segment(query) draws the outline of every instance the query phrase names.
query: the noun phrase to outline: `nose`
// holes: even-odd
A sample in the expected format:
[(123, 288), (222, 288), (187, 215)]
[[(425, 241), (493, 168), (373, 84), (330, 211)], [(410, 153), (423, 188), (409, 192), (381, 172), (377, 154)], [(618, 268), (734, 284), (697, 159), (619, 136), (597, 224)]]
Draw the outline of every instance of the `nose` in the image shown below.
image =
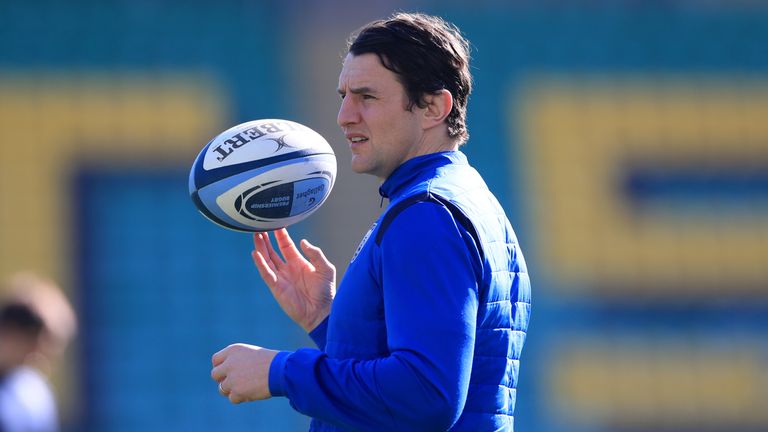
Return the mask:
[(346, 97), (341, 100), (340, 108), (337, 117), (337, 124), (342, 128), (359, 122), (359, 112), (356, 105), (353, 100), (353, 97)]

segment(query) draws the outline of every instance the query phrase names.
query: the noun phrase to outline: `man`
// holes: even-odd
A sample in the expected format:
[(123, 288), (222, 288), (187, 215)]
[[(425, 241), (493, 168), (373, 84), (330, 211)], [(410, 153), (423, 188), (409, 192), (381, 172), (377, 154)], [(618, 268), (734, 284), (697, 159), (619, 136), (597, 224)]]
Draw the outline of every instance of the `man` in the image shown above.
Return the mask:
[(76, 319), (70, 304), (54, 283), (30, 273), (23, 273), (10, 278), (3, 290), (7, 297), (0, 306), (0, 432), (52, 432), (60, 430), (56, 403), (52, 389), (45, 375), (59, 358), (75, 331)]
[(307, 331), (320, 348), (281, 353), (240, 343), (214, 354), (212, 376), (219, 384), (220, 392), (235, 403), (279, 396), (287, 397), (295, 409), (313, 418), (312, 430), (379, 430), (384, 431), (435, 430), (474, 431), (513, 430), (513, 414), (520, 356), (530, 313), (530, 286), (523, 257), (511, 227), (498, 202), (458, 148), (468, 137), (464, 118), (472, 81), (468, 67), (468, 45), (456, 28), (433, 16), (401, 13), (363, 27), (351, 43), (340, 74), (338, 91), (342, 99), (337, 121), (348, 139), (354, 172), (370, 174), (383, 180), (379, 193), (391, 202), (363, 239), (336, 293), (334, 267), (319, 248), (302, 239), (299, 252), (285, 229), (274, 232), (282, 257), (273, 249), (268, 233), (255, 233), (253, 259), (261, 275), (286, 313)]

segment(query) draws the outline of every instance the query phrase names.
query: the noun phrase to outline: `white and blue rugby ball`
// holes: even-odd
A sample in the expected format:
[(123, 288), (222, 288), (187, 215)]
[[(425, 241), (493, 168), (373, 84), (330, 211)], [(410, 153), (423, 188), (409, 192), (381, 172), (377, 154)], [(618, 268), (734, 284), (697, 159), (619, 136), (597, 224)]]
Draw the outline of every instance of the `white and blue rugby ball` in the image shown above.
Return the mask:
[(203, 215), (220, 226), (238, 231), (253, 232), (268, 231), (289, 226), (303, 220), (319, 208), (329, 195), (335, 180), (337, 169), (336, 159), (332, 148), (322, 136), (310, 128), (292, 121), (276, 119), (262, 119), (239, 124), (219, 134), (204, 147), (194, 162), (189, 175), (189, 191), (194, 204)]

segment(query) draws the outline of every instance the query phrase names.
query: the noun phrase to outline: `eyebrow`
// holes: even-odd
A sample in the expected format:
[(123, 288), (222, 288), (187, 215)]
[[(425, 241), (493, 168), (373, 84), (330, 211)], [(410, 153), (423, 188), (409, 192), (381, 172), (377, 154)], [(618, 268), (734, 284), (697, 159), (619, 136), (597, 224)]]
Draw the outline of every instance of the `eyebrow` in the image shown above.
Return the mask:
[[(376, 91), (369, 87), (360, 87), (356, 88), (351, 88), (349, 89), (349, 93), (355, 94), (372, 93), (376, 93), (374, 92)], [(346, 93), (341, 89), (337, 89), (337, 92), (342, 95)]]

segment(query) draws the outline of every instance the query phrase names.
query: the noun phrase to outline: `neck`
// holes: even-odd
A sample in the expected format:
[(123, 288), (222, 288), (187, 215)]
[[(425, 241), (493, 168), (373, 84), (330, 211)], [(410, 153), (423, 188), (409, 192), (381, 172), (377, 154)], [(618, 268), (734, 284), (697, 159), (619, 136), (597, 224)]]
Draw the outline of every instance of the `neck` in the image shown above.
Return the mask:
[(459, 146), (458, 142), (447, 135), (447, 131), (443, 128), (436, 128), (425, 131), (418, 143), (411, 148), (413, 149), (408, 159), (419, 156), (446, 151), (453, 151), (458, 150)]

